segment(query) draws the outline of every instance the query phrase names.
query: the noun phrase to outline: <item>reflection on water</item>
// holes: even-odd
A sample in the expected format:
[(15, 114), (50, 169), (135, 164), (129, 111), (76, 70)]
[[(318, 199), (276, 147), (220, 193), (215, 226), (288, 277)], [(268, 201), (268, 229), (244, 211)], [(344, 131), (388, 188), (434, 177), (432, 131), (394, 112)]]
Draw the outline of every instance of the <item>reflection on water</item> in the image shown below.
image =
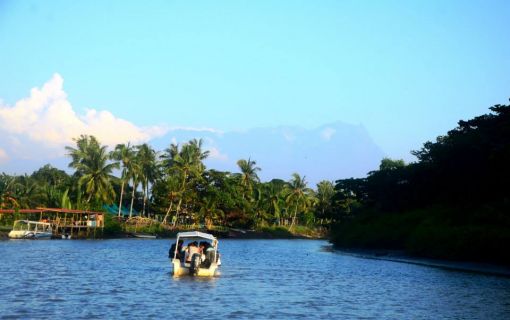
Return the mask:
[(296, 240), (224, 240), (219, 242), (222, 255), (221, 277), (211, 278), (172, 277), (167, 255), (170, 240), (131, 240), (77, 241), (0, 241), (0, 318), (42, 318), (69, 317), (81, 319), (108, 318), (181, 318), (238, 319), (253, 318), (296, 319), (325, 318), (406, 319), (441, 318), (460, 319), (510, 319), (510, 278), (453, 271), (408, 264), (359, 258), (331, 252), (324, 241)]

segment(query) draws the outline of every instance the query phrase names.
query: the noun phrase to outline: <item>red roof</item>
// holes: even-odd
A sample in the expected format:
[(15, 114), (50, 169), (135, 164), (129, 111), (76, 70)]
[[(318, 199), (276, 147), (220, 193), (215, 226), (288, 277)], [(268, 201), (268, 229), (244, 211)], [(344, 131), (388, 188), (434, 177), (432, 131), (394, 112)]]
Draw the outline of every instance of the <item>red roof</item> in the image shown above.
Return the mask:
[(7, 213), (16, 213), (14, 212), (23, 213), (27, 213), (25, 214), (34, 213), (41, 213), (42, 211), (43, 210), (31, 209), (20, 209), (16, 211), (17, 210), (11, 209), (0, 209), (0, 213), (4, 214)]
[(51, 212), (68, 213), (87, 214), (103, 214), (104, 212), (91, 211), (83, 210), (72, 209), (56, 208), (36, 208), (46, 212)]
[(17, 210), (11, 209), (0, 209), (0, 214), (9, 213), (20, 213), (24, 214), (37, 213), (50, 212), (63, 213), (84, 214), (103, 214), (105, 213), (101, 212), (82, 210), (71, 209), (57, 208), (38, 208), (36, 209), (21, 209)]

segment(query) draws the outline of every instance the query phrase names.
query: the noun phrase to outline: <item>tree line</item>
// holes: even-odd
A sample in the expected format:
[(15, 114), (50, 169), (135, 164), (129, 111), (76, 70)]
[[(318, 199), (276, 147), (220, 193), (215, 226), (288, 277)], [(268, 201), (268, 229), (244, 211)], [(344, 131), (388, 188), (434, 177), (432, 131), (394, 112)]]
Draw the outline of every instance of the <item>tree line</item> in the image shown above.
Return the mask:
[(412, 151), (418, 161), (406, 165), (402, 160), (383, 159), (378, 170), (372, 171), (364, 178), (336, 180), (332, 205), (337, 213), (331, 239), (339, 247), (389, 248), (402, 249), (414, 254), (445, 258), (474, 259), (510, 263), (510, 254), (505, 249), (510, 243), (510, 105), (497, 105), (490, 108), (491, 112), (466, 121), (459, 121), (458, 126), (445, 135), (437, 137), (435, 142), (426, 142), (420, 150)]
[(177, 227), (182, 224), (197, 224), (249, 228), (258, 228), (266, 226), (283, 226), (292, 230), (296, 225), (315, 226), (327, 226), (331, 219), (327, 210), (334, 192), (334, 184), (328, 180), (318, 183), (316, 190), (312, 190), (304, 177), (295, 172), (288, 181), (277, 179), (261, 183), (258, 174), (261, 170), (253, 159), (240, 159), (237, 163), (239, 171), (234, 173), (205, 168), (204, 161), (209, 155), (209, 151), (205, 150), (202, 140), (193, 139), (181, 145), (171, 144), (163, 151), (157, 151), (147, 144), (118, 144), (111, 152), (92, 135), (82, 135), (74, 140), (75, 145), (65, 147), (70, 160), (69, 167), (74, 171), (71, 175), (47, 164), (30, 175), (13, 176), (3, 173), (0, 177), (0, 208), (21, 208), (54, 207), (95, 210), (103, 210), (105, 205), (115, 205), (118, 209), (117, 215), (130, 217), (137, 214), (159, 220), (165, 224)]

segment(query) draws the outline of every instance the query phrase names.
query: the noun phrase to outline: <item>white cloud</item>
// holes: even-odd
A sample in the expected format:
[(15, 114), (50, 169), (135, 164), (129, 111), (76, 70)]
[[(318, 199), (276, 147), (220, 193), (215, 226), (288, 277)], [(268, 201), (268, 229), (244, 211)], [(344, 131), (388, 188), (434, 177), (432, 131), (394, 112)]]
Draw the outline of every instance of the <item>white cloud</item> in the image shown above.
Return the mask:
[(5, 151), (1, 147), (0, 150), (0, 164), (7, 162), (9, 159), (9, 157)]
[(200, 132), (208, 132), (220, 135), (222, 135), (224, 132), (220, 130), (214, 128), (204, 127), (198, 127), (178, 126), (173, 126), (168, 129), (168, 131), (181, 131)]
[(221, 153), (219, 149), (215, 147), (210, 147), (209, 149), (208, 147), (209, 153), (209, 158), (216, 160), (223, 161), (228, 161), (228, 155), (226, 154)]
[(336, 130), (332, 128), (328, 127), (321, 131), (321, 138), (327, 141), (329, 141), (336, 132)]
[(18, 101), (11, 107), (0, 101), (0, 133), (8, 139), (2, 141), (12, 141), (11, 148), (16, 149), (16, 141), (22, 141), (53, 149), (57, 152), (64, 152), (63, 146), (73, 144), (72, 140), (82, 134), (94, 135), (104, 144), (112, 146), (118, 143), (132, 142), (137, 143), (145, 142), (156, 136), (163, 135), (168, 129), (156, 126), (147, 128), (139, 127), (128, 121), (114, 116), (111, 112), (104, 110), (98, 111), (94, 109), (88, 109), (85, 115), (76, 114), (63, 89), (63, 78), (58, 74), (54, 74), (52, 78), (40, 88), (32, 88), (29, 96)]

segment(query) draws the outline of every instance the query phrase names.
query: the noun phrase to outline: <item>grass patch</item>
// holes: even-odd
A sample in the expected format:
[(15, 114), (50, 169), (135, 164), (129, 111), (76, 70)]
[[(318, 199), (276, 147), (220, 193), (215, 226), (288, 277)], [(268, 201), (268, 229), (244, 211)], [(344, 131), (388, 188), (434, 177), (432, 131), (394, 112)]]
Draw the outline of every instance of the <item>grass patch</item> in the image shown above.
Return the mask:
[(275, 237), (286, 238), (292, 237), (293, 235), (287, 228), (280, 226), (266, 226), (261, 228), (259, 231), (262, 232), (267, 233)]

